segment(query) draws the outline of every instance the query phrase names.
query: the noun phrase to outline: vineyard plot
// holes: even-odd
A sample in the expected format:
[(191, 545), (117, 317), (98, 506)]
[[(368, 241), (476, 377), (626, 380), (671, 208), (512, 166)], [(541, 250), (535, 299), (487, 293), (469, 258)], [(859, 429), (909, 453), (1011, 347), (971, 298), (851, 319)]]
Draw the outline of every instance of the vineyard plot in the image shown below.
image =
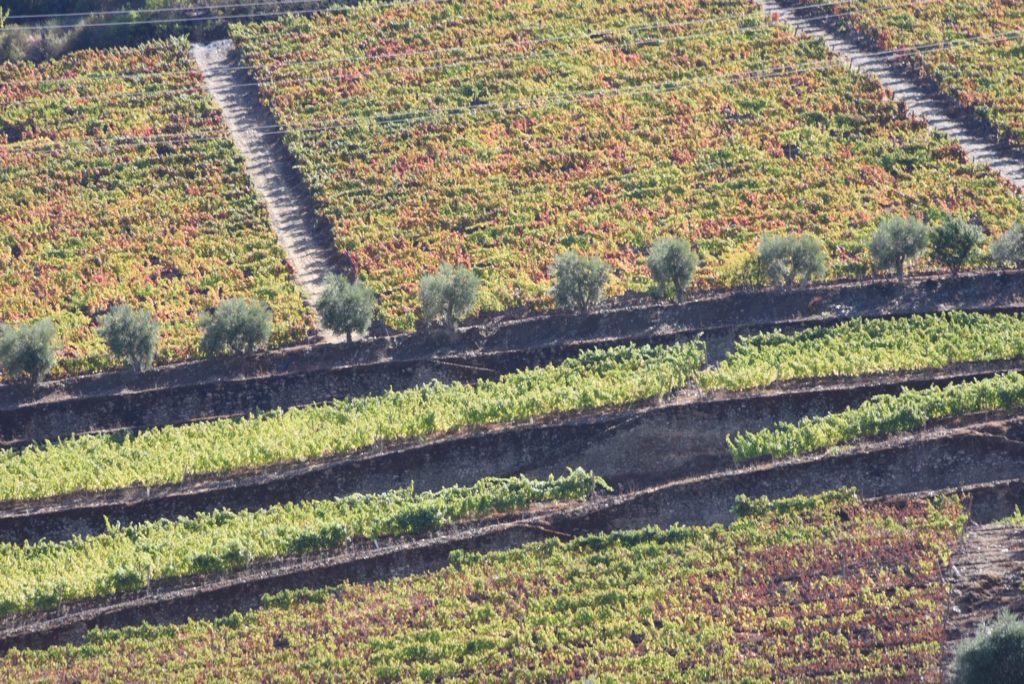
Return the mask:
[(527, 681), (577, 681), (595, 675), (630, 681), (755, 681), (862, 678), (883, 681), (938, 681), (948, 589), (942, 576), (963, 524), (963, 507), (953, 498), (896, 505), (860, 502), (847, 491), (776, 502), (741, 500), (738, 520), (730, 526), (651, 528), (534, 544), (510, 551), (490, 554), (456, 553), (447, 569), (390, 581), (281, 594), (267, 599), (267, 608), (217, 621), (93, 633), (85, 645), (12, 652), (0, 664), (0, 676), (14, 680), (62, 678), (93, 681), (113, 678), (244, 679), (255, 672), (272, 679)]
[[(934, 84), (958, 106), (975, 114), (1004, 140), (1019, 148), (1024, 145), (1024, 6), (1014, 0), (929, 0), (912, 3), (892, 3), (885, 0), (857, 0), (824, 7), (812, 0), (804, 0), (803, 4), (813, 5), (815, 14), (833, 14), (835, 20), (881, 50), (889, 52), (904, 66), (921, 78)], [(928, 49), (915, 49), (923, 44)]]
[(342, 12), (234, 27), (233, 34), (279, 122), (341, 250), (382, 297), (383, 316), (389, 324), (412, 325), (417, 278), (443, 261), (472, 265), (484, 278), (483, 308), (497, 309), (546, 298), (549, 266), (558, 252), (571, 248), (598, 255), (613, 265), (612, 292), (648, 286), (643, 254), (651, 239), (662, 234), (684, 234), (695, 243), (704, 261), (698, 279), (705, 283), (739, 283), (749, 276), (747, 260), (759, 236), (767, 232), (812, 231), (824, 238), (838, 274), (864, 273), (867, 238), (880, 215), (895, 211), (934, 213), (949, 210), (975, 215), (998, 232), (1021, 216), (1022, 200), (990, 170), (965, 163), (959, 146), (908, 117), (875, 80), (851, 72), (818, 41), (799, 38), (791, 30), (764, 18), (754, 2), (573, 2), (509, 3), (492, 0), (470, 5), (462, 2), (364, 5)]
[(201, 312), (224, 298), (240, 296), (266, 300), (275, 311), (274, 344), (304, 339), (312, 320), (292, 280), (264, 213), (217, 113), (203, 88), (184, 41), (174, 40), (131, 49), (81, 52), (40, 65), (0, 63), (0, 288), (0, 321), (13, 322), (45, 317), (55, 318), (64, 344), (64, 371), (92, 371), (112, 364), (95, 328), (96, 318), (118, 301), (152, 308), (162, 324), (160, 360), (182, 359), (196, 352), (199, 335), (196, 322)]

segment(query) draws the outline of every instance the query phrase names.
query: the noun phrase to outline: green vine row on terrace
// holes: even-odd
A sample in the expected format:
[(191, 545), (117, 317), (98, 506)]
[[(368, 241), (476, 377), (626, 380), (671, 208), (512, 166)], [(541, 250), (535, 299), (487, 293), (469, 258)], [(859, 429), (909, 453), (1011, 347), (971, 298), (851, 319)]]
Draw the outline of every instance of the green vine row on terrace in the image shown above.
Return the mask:
[(215, 621), (90, 633), (85, 644), (38, 651), (13, 650), (0, 663), (0, 676), (10, 680), (198, 679), (236, 681), (257, 673), (274, 680), (408, 681), (413, 679), (484, 682), (531, 681), (751, 681), (939, 679), (948, 589), (942, 576), (964, 524), (963, 506), (953, 497), (895, 505), (861, 502), (848, 491), (776, 502), (740, 499), (738, 519), (729, 526), (651, 528), (531, 544), (513, 550), (486, 554), (456, 552), (443, 570), (393, 580), (279, 594), (265, 600), (265, 608)]
[[(216, 109), (193, 66), (185, 39), (107, 51), (87, 50), (41, 64), (0, 62), (0, 290), (0, 324), (50, 317), (55, 320), (64, 347), (58, 373), (90, 372), (115, 365), (96, 331), (96, 319), (118, 302), (151, 309), (162, 324), (158, 361), (180, 360), (197, 354), (200, 335), (196, 320), (203, 311), (230, 296), (265, 300), (274, 311), (273, 345), (305, 340), (314, 321), (294, 283), (266, 215)], [(104, 144), (103, 139), (130, 137), (138, 144)], [(122, 75), (129, 72), (146, 76), (130, 79)]]
[(524, 370), (472, 385), (431, 383), (417, 388), (375, 396), (340, 400), (324, 405), (274, 411), (238, 420), (228, 419), (148, 430), (132, 435), (95, 435), (30, 446), (18, 452), (9, 451), (0, 455), (0, 500), (33, 499), (80, 491), (100, 491), (135, 485), (155, 485), (181, 482), (192, 476), (347, 454), (380, 442), (439, 435), (470, 427), (514, 422), (561, 413), (629, 403), (661, 397), (684, 387), (707, 361), (702, 341), (661, 347), (633, 346), (587, 351), (556, 366)]
[(792, 334), (768, 333), (741, 338), (723, 362), (708, 369), (703, 341), (656, 347), (629, 346), (588, 351), (559, 365), (525, 370), (473, 385), (432, 383), (408, 390), (254, 415), (250, 417), (152, 429), (129, 435), (90, 435), (0, 452), (0, 501), (37, 499), (75, 492), (112, 490), (135, 485), (151, 486), (178, 483), (192, 477), (347, 454), (388, 441), (428, 438), (480, 426), (504, 424), (666, 397), (693, 382), (705, 389), (741, 390), (768, 386), (786, 380), (854, 376), (948, 366), (964, 362), (1006, 360), (1024, 357), (1024, 316), (956, 312), (894, 319), (855, 320), (830, 327), (816, 327)]
[(753, 0), (484, 1), (442, 3), (364, 4), (341, 16), (299, 17), (233, 26), (232, 34), (260, 84), (263, 98), (288, 132), (286, 140), (324, 216), (332, 223), (336, 243), (381, 297), (382, 318), (389, 324), (410, 328), (416, 315), (416, 280), (443, 261), (471, 266), (483, 277), (482, 305), (487, 311), (549, 300), (549, 266), (559, 251), (572, 248), (601, 257), (612, 265), (611, 294), (650, 286), (643, 254), (654, 238), (671, 233), (692, 240), (702, 258), (697, 284), (730, 284), (750, 280), (750, 252), (764, 233), (811, 231), (825, 240), (836, 274), (856, 276), (867, 272), (867, 243), (879, 218), (890, 212), (937, 215), (947, 210), (978, 218), (996, 234), (1024, 216), (1023, 201), (988, 168), (966, 164), (956, 143), (909, 119), (878, 83), (847, 68), (821, 45), (767, 19)]
[(584, 500), (606, 484), (593, 474), (577, 469), (562, 477), (536, 481), (525, 478), (486, 479), (468, 487), (451, 487), (437, 492), (416, 494), (411, 487), (377, 495), (353, 495), (342, 499), (306, 501), (251, 511), (219, 510), (189, 518), (164, 520), (123, 527), (117, 525), (98, 535), (66, 541), (0, 545), (0, 614), (52, 609), (70, 601), (102, 597), (143, 588), (160, 579), (225, 572), (261, 560), (340, 548), (358, 540), (373, 540), (441, 530), (452, 525), (496, 514), (521, 511), (538, 502)]
[(1024, 316), (1013, 314), (988, 314), (968, 312), (950, 312), (891, 319), (856, 319), (833, 326), (816, 326), (797, 333), (768, 332), (741, 338), (720, 364), (702, 374), (700, 381), (703, 388), (737, 390), (770, 385), (787, 380), (861, 375), (950, 366), (958, 363), (1016, 359), (1024, 356)]
[(740, 463), (766, 457), (779, 459), (811, 453), (866, 438), (887, 436), (920, 429), (933, 421), (987, 411), (1014, 411), (1024, 406), (1024, 375), (1013, 372), (990, 378), (921, 390), (904, 390), (896, 395), (878, 395), (855, 407), (823, 416), (805, 417), (797, 423), (780, 422), (767, 429), (727, 437), (728, 447), (735, 461)]

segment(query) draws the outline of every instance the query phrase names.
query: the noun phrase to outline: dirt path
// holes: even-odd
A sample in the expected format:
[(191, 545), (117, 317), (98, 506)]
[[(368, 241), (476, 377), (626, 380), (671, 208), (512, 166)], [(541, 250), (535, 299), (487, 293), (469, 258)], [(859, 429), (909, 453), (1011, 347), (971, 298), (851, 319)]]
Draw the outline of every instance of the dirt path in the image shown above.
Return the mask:
[(956, 647), (963, 638), (973, 635), (980, 622), (992, 620), (1003, 608), (1019, 614), (1024, 613), (1024, 593), (1020, 587), (1024, 576), (1024, 528), (997, 523), (980, 526), (970, 526), (953, 557), (950, 569), (952, 598), (947, 625), (947, 637), (946, 652), (947, 666), (951, 666)]
[(798, 8), (787, 7), (774, 0), (759, 0), (765, 13), (794, 28), (799, 34), (821, 39), (832, 52), (842, 58), (855, 70), (874, 76), (899, 100), (905, 102), (908, 112), (924, 120), (935, 130), (957, 141), (972, 162), (987, 165), (1020, 190), (1024, 190), (1024, 163), (1015, 158), (987, 136), (978, 132), (975, 123), (952, 112), (939, 98), (929, 94), (924, 88), (907, 78), (885, 57), (861, 48), (853, 41), (826, 28), (822, 18), (800, 16)]
[[(232, 41), (225, 40), (193, 47), (193, 55), (204, 77), (206, 87), (221, 110), (232, 138), (245, 160), (246, 167), (257, 192), (267, 207), (271, 224), (283, 248), (307, 303), (313, 304), (323, 290), (327, 275), (338, 272), (339, 259), (329, 233), (320, 226), (308, 191), (299, 175), (292, 167), (275, 119), (269, 110), (260, 102), (257, 91), (247, 70), (240, 69)], [(321, 336), (328, 341), (342, 341), (329, 332), (321, 330)]]

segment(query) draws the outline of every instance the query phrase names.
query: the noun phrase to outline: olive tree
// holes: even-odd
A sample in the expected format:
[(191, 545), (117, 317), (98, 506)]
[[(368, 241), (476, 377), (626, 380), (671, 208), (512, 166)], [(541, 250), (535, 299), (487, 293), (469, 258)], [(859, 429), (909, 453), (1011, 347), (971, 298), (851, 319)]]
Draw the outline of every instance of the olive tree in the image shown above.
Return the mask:
[(148, 310), (136, 309), (124, 304), (118, 304), (102, 317), (98, 331), (114, 356), (127, 362), (135, 371), (140, 372), (152, 367), (156, 352), (159, 335), (159, 324)]
[(687, 240), (676, 237), (663, 237), (655, 241), (651, 246), (648, 253), (648, 266), (660, 296), (666, 296), (671, 291), (676, 301), (681, 301), (684, 291), (692, 279), (698, 264), (698, 257)]
[(602, 300), (610, 271), (609, 265), (596, 256), (584, 256), (574, 251), (569, 251), (557, 256), (551, 271), (554, 282), (552, 291), (555, 301), (558, 306), (585, 313), (590, 310)]
[(250, 353), (266, 346), (271, 334), (273, 314), (268, 305), (261, 302), (240, 298), (224, 300), (214, 311), (205, 313), (200, 319), (200, 326), (204, 331), (202, 350), (207, 356), (221, 353), (226, 349), (235, 354)]
[(1024, 622), (1008, 612), (1002, 612), (991, 624), (982, 624), (974, 637), (965, 642), (958, 648), (955, 663), (955, 681), (961, 684), (994, 684), (1000, 682), (1019, 682), (1024, 668)]
[(53, 367), (58, 349), (55, 324), (49, 319), (42, 319), (15, 327), (7, 326), (0, 327), (0, 369), (10, 378), (25, 376), (34, 384), (39, 383)]
[(1024, 262), (1024, 223), (1017, 222), (1002, 235), (993, 241), (989, 249), (989, 258), (994, 262), (1001, 265), (1009, 265), (1013, 267), (1017, 267)]
[(822, 242), (815, 236), (807, 234), (791, 235), (769, 235), (764, 237), (758, 245), (756, 257), (759, 268), (769, 281), (789, 287), (793, 286), (797, 280), (808, 282), (818, 277), (824, 276), (827, 271), (827, 260)]
[(454, 331), (458, 322), (466, 318), (476, 306), (480, 288), (480, 279), (470, 269), (443, 264), (436, 272), (424, 276), (420, 279), (419, 290), (422, 321), (429, 323), (439, 322), (446, 328)]
[(897, 216), (887, 216), (880, 221), (869, 247), (872, 258), (876, 267), (883, 270), (895, 270), (899, 281), (903, 282), (906, 264), (920, 256), (928, 244), (928, 231), (924, 223), (917, 218)]
[(345, 334), (350, 343), (355, 333), (363, 334), (368, 330), (373, 318), (377, 300), (372, 290), (362, 281), (358, 279), (352, 282), (342, 275), (337, 275), (330, 279), (316, 306), (319, 315), (325, 327), (337, 334)]
[(984, 242), (984, 234), (980, 227), (959, 217), (947, 215), (933, 231), (930, 236), (931, 252), (933, 260), (952, 270), (954, 274), (959, 272), (978, 248)]

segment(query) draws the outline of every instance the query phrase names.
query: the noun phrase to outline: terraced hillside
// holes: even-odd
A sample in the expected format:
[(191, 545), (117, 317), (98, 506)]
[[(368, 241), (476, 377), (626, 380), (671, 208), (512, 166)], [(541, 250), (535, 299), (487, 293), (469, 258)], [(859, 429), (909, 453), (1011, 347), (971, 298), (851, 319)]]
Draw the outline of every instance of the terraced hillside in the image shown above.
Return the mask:
[(500, 309), (545, 297), (548, 267), (558, 252), (571, 247), (602, 256), (615, 268), (614, 292), (647, 286), (642, 253), (662, 233), (691, 237), (701, 253), (703, 282), (728, 283), (745, 279), (748, 257), (760, 234), (806, 230), (824, 237), (838, 274), (864, 273), (866, 239), (879, 216), (891, 211), (928, 214), (948, 210), (975, 216), (999, 233), (1021, 216), (1021, 200), (990, 171), (963, 163), (957, 146), (910, 119), (874, 80), (853, 74), (815, 41), (805, 40), (764, 18), (754, 2), (676, 3), (583, 3), (552, 0), (539, 4), (514, 2), (366, 4), (352, 11), (234, 27), (234, 33), (270, 107), (288, 132), (287, 141), (334, 232), (337, 244), (382, 296), (384, 319), (405, 328), (413, 322), (417, 278), (443, 261), (472, 265), (485, 279), (484, 308)]
[(195, 354), (199, 337), (196, 321), (202, 311), (228, 297), (243, 296), (266, 300), (275, 311), (274, 342), (280, 344), (305, 338), (312, 322), (251, 184), (192, 62), (186, 41), (176, 40), (130, 49), (81, 52), (37, 66), (20, 63), (0, 63), (0, 282), (0, 321), (11, 323), (52, 316), (63, 342), (63, 369), (72, 373), (109, 367), (112, 361), (95, 331), (95, 320), (113, 304), (128, 303), (151, 308), (163, 325), (159, 358), (167, 362)]
[(974, 113), (1004, 140), (1018, 147), (1024, 145), (1024, 8), (1013, 0), (970, 0), (963, 2), (948, 0), (928, 0), (911, 3), (893, 3), (882, 0), (852, 0), (830, 5), (808, 2), (814, 14), (830, 15), (839, 25), (850, 30), (935, 86), (959, 106)]
[(64, 678), (78, 680), (155, 678), (240, 680), (259, 672), (261, 677), (292, 679), (342, 678), (348, 681), (390, 681), (416, 678), (479, 681), (565, 681), (600, 675), (631, 680), (770, 680), (813, 677), (935, 681), (939, 676), (947, 589), (942, 577), (963, 523), (963, 509), (955, 498), (898, 505), (866, 504), (844, 492), (807, 499), (741, 502), (739, 519), (729, 526), (651, 528), (542, 543), (494, 554), (456, 553), (447, 569), (408, 578), (269, 597), (264, 609), (215, 622), (93, 633), (85, 645), (34, 652), (12, 651), (0, 664), (5, 680)]

